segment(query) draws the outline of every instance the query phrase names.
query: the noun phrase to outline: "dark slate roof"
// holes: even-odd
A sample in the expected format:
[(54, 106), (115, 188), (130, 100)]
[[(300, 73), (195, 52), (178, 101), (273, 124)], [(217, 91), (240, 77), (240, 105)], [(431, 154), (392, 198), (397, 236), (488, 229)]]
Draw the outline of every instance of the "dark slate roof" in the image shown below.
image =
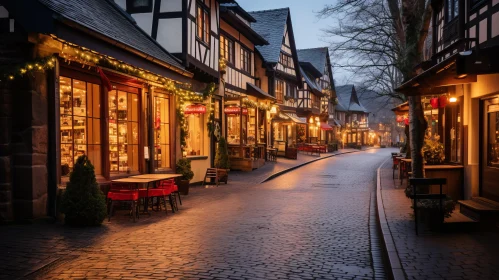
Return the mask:
[(248, 12), (252, 17), (256, 19), (256, 22), (252, 23), (251, 27), (267, 41), (270, 45), (256, 46), (256, 48), (262, 56), (266, 63), (278, 63), (285, 28), (289, 13), (289, 8), (283, 8), (281, 9)]
[(179, 60), (162, 48), (159, 44), (140, 28), (130, 16), (116, 4), (111, 0), (37, 0), (64, 19), (74, 22), (113, 40), (129, 46), (139, 51), (180, 69), (184, 69)]
[(360, 100), (364, 106), (371, 114), (370, 118), (370, 122), (388, 122), (394, 119), (395, 115), (391, 109), (396, 105), (393, 99), (389, 96), (380, 96), (377, 92), (370, 90), (367, 89), (363, 90), (358, 90), (357, 94)]
[(303, 49), (297, 50), (298, 57), (300, 62), (306, 62), (311, 63), (323, 76), (324, 74), (325, 66), (327, 61), (328, 49), (327, 47), (323, 47), (319, 48)]
[(311, 78), (307, 72), (300, 66), (299, 67), (300, 71), (302, 75), (302, 76), (307, 84), (308, 84), (310, 88), (316, 90), (317, 92), (322, 94), (322, 90), (321, 89), (316, 83), (313, 78)]
[(222, 3), (221, 2), (220, 7), (222, 7), (230, 9), (235, 10), (235, 12), (245, 19), (250, 22), (254, 22), (256, 21), (254, 17), (253, 17), (245, 10), (235, 1), (234, 1), (230, 3)]
[(335, 88), (339, 103), (336, 107), (336, 110), (342, 111), (363, 112), (369, 112), (362, 104), (356, 95), (352, 94), (352, 89), (353, 91), (354, 85), (350, 85), (336, 86)]

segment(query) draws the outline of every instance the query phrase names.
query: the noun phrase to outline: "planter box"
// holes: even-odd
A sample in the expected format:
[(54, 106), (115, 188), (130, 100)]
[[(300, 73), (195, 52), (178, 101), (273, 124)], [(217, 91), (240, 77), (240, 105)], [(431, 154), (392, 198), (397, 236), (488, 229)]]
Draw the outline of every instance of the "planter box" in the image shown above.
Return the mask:
[(286, 150), (285, 157), (289, 159), (297, 159), (297, 150), (298, 152), (297, 148), (292, 148), (288, 147)]

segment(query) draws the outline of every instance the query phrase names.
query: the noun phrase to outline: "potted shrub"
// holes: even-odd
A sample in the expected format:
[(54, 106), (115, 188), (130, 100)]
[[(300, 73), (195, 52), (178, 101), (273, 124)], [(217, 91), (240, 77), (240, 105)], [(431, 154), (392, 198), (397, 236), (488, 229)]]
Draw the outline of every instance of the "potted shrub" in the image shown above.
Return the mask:
[(181, 193), (184, 195), (188, 195), (189, 191), (189, 187), (190, 181), (194, 176), (194, 174), (191, 169), (191, 162), (189, 159), (185, 158), (180, 158), (182, 159), (179, 159), (176, 165), (176, 173), (183, 175), (177, 180), (177, 183), (180, 194)]
[(66, 190), (63, 195), (61, 209), (65, 216), (65, 224), (79, 226), (96, 226), (101, 224), (107, 215), (107, 211), (105, 197), (98, 185), (96, 179), (93, 166), (88, 158), (84, 155), (78, 158), (70, 175), (70, 180), (67, 184)]
[(436, 139), (433, 139), (429, 138), (425, 139), (424, 145), (422, 148), (423, 157), (428, 165), (435, 165), (442, 164), (445, 159), (445, 155), (444, 148), (443, 144), (438, 141), (439, 136), (434, 138)]
[(230, 162), (228, 154), (228, 150), (227, 143), (224, 137), (220, 137), (220, 139), (218, 143), (218, 147), (216, 152), (214, 164), (215, 168), (217, 168), (217, 172), (219, 177), (219, 182), (225, 182), (227, 185), (228, 177), (228, 173), (230, 169)]

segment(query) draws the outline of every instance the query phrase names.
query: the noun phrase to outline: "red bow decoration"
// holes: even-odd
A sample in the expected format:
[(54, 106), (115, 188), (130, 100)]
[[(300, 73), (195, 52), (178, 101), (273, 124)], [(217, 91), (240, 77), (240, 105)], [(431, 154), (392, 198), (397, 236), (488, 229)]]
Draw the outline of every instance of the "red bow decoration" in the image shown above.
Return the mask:
[(113, 90), (112, 87), (111, 83), (109, 79), (105, 74), (103, 70), (99, 67), (96, 67), (98, 73), (99, 73), (101, 80), (103, 84), (107, 89), (108, 92), (112, 90)]
[(405, 125), (409, 125), (409, 118), (405, 118), (404, 121)]
[(439, 99), (437, 98), (431, 98), (430, 101), (431, 106), (433, 109), (437, 109), (439, 106)]
[(438, 98), (439, 108), (444, 108), (447, 104), (447, 97), (443, 95)]

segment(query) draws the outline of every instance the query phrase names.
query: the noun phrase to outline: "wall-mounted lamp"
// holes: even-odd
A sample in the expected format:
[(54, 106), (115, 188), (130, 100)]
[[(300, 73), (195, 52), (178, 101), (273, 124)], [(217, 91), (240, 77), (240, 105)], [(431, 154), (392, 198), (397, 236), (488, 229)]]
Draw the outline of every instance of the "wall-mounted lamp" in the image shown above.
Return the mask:
[(449, 100), (450, 103), (456, 103), (457, 102), (457, 98), (455, 97), (450, 97)]
[(313, 124), (314, 122), (314, 120), (312, 116), (309, 121), (310, 124)]

